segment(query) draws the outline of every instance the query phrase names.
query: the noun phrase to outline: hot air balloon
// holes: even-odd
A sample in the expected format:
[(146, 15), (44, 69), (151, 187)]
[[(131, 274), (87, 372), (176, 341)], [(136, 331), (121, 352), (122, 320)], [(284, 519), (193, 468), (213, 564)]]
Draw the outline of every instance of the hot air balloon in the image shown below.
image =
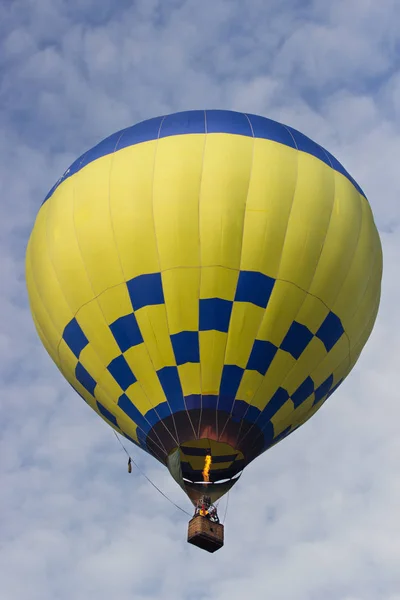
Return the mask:
[(382, 270), (381, 244), (368, 201), (358, 184), (331, 153), (292, 127), (256, 115), (220, 110), (183, 112), (150, 119), (115, 133), (78, 158), (55, 184), (41, 205), (29, 240), (26, 257), (26, 275), (31, 311), (40, 339), (60, 371), (77, 392), (110, 426), (165, 466), (196, 506), (205, 491), (211, 504), (229, 490), (250, 462), (305, 423), (341, 384), (355, 364), (373, 328), (379, 306)]

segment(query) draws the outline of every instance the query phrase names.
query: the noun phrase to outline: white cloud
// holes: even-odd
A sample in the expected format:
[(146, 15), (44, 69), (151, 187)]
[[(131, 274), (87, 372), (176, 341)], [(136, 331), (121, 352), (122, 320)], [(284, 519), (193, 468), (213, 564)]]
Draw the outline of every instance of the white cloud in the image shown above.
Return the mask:
[[(395, 600), (400, 598), (399, 439), (396, 426), (400, 416), (397, 377), (399, 352), (398, 279), (400, 192), (397, 159), (400, 149), (399, 115), (398, 10), (397, 0), (320, 2), (206, 1), (75, 2), (42, 0), (30, 3), (17, 1), (0, 5), (0, 178), (2, 215), (0, 223), (1, 328), (0, 333), (1, 413), (0, 439), (1, 473), (0, 518), (3, 544), (0, 550), (1, 596), (6, 600), (110, 598), (217, 600), (272, 597), (276, 600)], [(230, 496), (224, 549), (210, 556), (186, 544), (186, 518), (163, 498), (135, 471), (127, 476), (125, 456), (110, 430), (70, 389), (41, 348), (29, 317), (24, 280), (24, 251), (29, 230), (44, 195), (74, 158), (101, 138), (136, 121), (165, 112), (196, 107), (237, 108), (277, 118), (301, 130), (329, 148), (341, 160), (368, 194), (382, 233), (385, 260), (382, 305), (374, 333), (352, 376), (304, 427), (250, 465)], [(182, 492), (159, 465), (133, 450), (140, 465), (174, 500), (191, 511)]]

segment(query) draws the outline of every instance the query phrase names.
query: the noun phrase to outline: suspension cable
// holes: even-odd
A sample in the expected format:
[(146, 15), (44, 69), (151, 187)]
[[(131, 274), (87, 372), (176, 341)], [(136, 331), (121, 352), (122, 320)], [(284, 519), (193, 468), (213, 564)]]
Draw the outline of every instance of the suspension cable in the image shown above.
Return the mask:
[(224, 515), (222, 522), (224, 525), (226, 521), (226, 519), (228, 509), (229, 499), (230, 489), (227, 494), (227, 498), (226, 503)]
[(151, 480), (138, 465), (130, 455), (115, 430), (113, 432), (121, 446), (127, 455), (130, 462), (134, 464), (134, 465), (142, 476), (165, 498), (178, 509), (190, 517), (192, 517), (192, 515), (178, 505), (173, 501), (155, 484)]

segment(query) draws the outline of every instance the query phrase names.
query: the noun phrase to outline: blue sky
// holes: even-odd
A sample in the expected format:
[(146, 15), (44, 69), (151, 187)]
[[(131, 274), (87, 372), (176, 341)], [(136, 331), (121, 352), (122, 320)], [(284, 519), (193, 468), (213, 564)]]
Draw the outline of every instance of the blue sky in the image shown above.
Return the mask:
[[(120, 0), (14, 0), (0, 3), (0, 175), (1, 197), (0, 241), (0, 387), (1, 403), (0, 448), (1, 493), (0, 498), (0, 587), (3, 600), (103, 600), (118, 596), (119, 600), (237, 600), (246, 597), (279, 600), (400, 600), (400, 516), (399, 436), (400, 402), (398, 390), (399, 322), (400, 180), (398, 162), (400, 151), (400, 12), (399, 0), (338, 0), (334, 3), (290, 0), (202, 0)], [(29, 315), (24, 278), (24, 250), (36, 212), (49, 189), (75, 157), (112, 132), (146, 118), (168, 112), (197, 108), (226, 108), (258, 113), (284, 122), (306, 133), (331, 151), (358, 181), (370, 200), (382, 238), (384, 257), (383, 293), (380, 313), (372, 336), (353, 373), (310, 422), (252, 464), (229, 496), (225, 549), (211, 556), (185, 544), (186, 517), (165, 501), (135, 470), (128, 477), (125, 457), (109, 428), (72, 392), (41, 347)], [(186, 496), (154, 460), (132, 450), (140, 465), (174, 500), (190, 511)]]

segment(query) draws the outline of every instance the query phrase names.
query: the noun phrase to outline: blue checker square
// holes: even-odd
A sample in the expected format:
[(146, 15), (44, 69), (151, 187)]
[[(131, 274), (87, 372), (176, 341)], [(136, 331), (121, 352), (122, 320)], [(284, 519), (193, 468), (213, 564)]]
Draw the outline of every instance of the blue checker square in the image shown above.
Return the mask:
[(142, 447), (146, 448), (147, 437), (147, 433), (142, 430), (142, 429), (138, 427), (137, 431), (137, 435), (139, 443)]
[(87, 402), (83, 395), (81, 394), (75, 385), (76, 384), (72, 385), (70, 382), (70, 385), (72, 388), (81, 398), (83, 400), (86, 402)]
[(269, 341), (255, 340), (253, 346), (252, 350), (246, 369), (258, 371), (260, 374), (265, 375), (275, 356), (277, 352), (278, 348)]
[(265, 407), (262, 411), (257, 422), (257, 423), (262, 429), (264, 426), (286, 402), (289, 398), (289, 394), (284, 388), (279, 388), (268, 402)]
[(200, 331), (205, 331), (214, 330), (222, 332), (228, 332), (233, 302), (228, 300), (217, 298), (213, 298), (209, 299), (200, 299), (199, 304), (199, 327)]
[[(267, 420), (268, 421), (263, 420), (263, 423), (262, 428), (261, 426), (264, 442), (264, 448), (268, 448), (269, 447), (273, 444), (274, 440), (274, 429), (272, 424), (271, 421)], [(262, 413), (260, 417), (263, 417)]]
[(239, 400), (236, 400), (234, 404), (232, 412), (232, 416), (240, 420), (244, 417), (249, 408), (249, 404), (247, 402)]
[(218, 412), (223, 411), (229, 413), (231, 413), (233, 406), (235, 402), (235, 398), (236, 397), (232, 396), (221, 395), (220, 397), (219, 395), (218, 406)]
[(107, 368), (116, 381), (120, 386), (123, 391), (127, 390), (132, 384), (136, 382), (136, 379), (127, 362), (124, 356), (122, 354), (116, 358), (109, 364)]
[(257, 420), (261, 413), (261, 412), (257, 407), (253, 406), (250, 405), (245, 415), (245, 420), (249, 422), (254, 424)]
[(199, 340), (199, 336), (197, 331), (184, 331), (170, 336), (177, 364), (178, 365), (182, 365), (188, 363), (200, 363)]
[(341, 337), (343, 335), (344, 331), (341, 321), (333, 312), (329, 312), (327, 316), (317, 332), (316, 335), (323, 343), (327, 351), (329, 352)]
[(295, 408), (301, 405), (314, 391), (314, 382), (310, 376), (306, 378), (306, 379), (292, 395), (291, 398), (294, 404)]
[(201, 395), (199, 394), (191, 394), (193, 395), (186, 396), (185, 399), (186, 409), (189, 410), (200, 409), (201, 407)]
[(205, 409), (216, 409), (218, 402), (218, 397), (219, 396), (210, 394), (208, 395), (203, 395), (202, 398), (202, 408)]
[(151, 428), (150, 424), (147, 421), (136, 407), (127, 396), (124, 394), (119, 397), (118, 403), (118, 407), (147, 435)]
[(280, 441), (288, 435), (289, 435), (292, 430), (291, 426), (288, 426), (288, 427), (275, 437), (273, 441), (274, 444), (278, 443)]
[(321, 400), (325, 395), (327, 395), (331, 388), (333, 383), (333, 375), (330, 375), (315, 391), (315, 397), (314, 404)]
[(83, 387), (94, 397), (94, 391), (97, 383), (94, 379), (83, 366), (79, 361), (75, 370), (75, 374), (76, 378)]
[(109, 421), (118, 427), (118, 424), (115, 416), (109, 411), (99, 402), (97, 400), (97, 406), (100, 413), (103, 416)]
[(154, 273), (150, 274), (146, 274), (138, 276), (128, 281), (127, 285), (132, 305), (135, 311), (145, 306), (164, 304), (164, 297), (162, 283), (161, 273)]
[(233, 397), (234, 399), (238, 390), (244, 373), (244, 369), (235, 365), (225, 365), (223, 369), (220, 387), (220, 396)]
[(328, 399), (340, 386), (344, 380), (344, 378), (341, 378), (336, 385), (331, 389), (330, 390), (327, 396)]
[(252, 303), (262, 308), (266, 308), (274, 286), (275, 280), (259, 272), (245, 271), (240, 271), (235, 298), (235, 301), (240, 302), (247, 302)]
[(185, 410), (185, 407), (182, 389), (178, 372), (177, 367), (172, 367), (171, 366), (160, 369), (157, 373), (159, 380), (172, 412), (172, 414), (181, 410)]
[(74, 317), (67, 325), (64, 330), (63, 335), (64, 340), (67, 345), (77, 358), (79, 358), (81, 352), (86, 346), (89, 342), (80, 326)]
[(232, 421), (237, 422), (239, 422), (243, 420), (243, 418), (247, 412), (249, 407), (249, 405), (244, 401), (239, 400), (235, 400), (232, 409), (231, 413), (231, 417)]
[[(157, 418), (156, 422), (157, 422), (166, 418), (170, 416), (171, 416), (171, 411), (168, 402), (162, 402), (153, 409), (156, 413), (157, 414)], [(147, 414), (146, 412), (146, 416), (147, 418)]]
[(111, 331), (121, 351), (124, 352), (130, 348), (143, 342), (143, 340), (135, 315), (132, 313), (121, 317), (114, 322), (110, 326)]
[(295, 359), (299, 358), (313, 337), (312, 332), (305, 326), (295, 321), (291, 325), (280, 347), (283, 350), (291, 354)]
[(160, 419), (157, 413), (154, 408), (150, 410), (145, 414), (145, 417), (151, 427), (153, 427)]

